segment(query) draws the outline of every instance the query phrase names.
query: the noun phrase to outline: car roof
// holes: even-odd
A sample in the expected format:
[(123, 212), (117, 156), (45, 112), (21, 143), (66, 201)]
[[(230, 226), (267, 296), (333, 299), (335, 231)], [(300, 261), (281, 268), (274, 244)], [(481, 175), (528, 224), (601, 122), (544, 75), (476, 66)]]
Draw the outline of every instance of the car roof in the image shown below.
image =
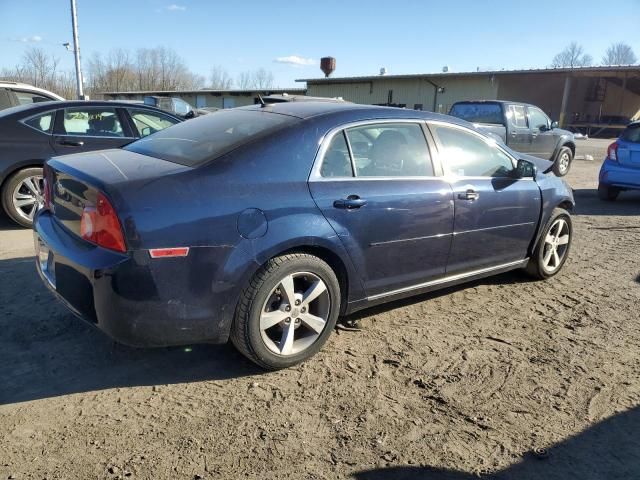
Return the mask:
[(515, 101), (507, 100), (467, 100), (463, 101), (458, 101), (453, 104), (474, 104), (478, 103), (497, 104), (503, 105), (508, 104), (520, 105), (533, 107), (540, 108), (535, 105), (524, 102)]
[(63, 101), (51, 101), (22, 105), (2, 110), (0, 110), (0, 119), (18, 113), (34, 114), (50, 110), (63, 108), (82, 107), (124, 107), (140, 109), (146, 109), (157, 112), (161, 112), (175, 118), (180, 118), (170, 113), (147, 104), (133, 104), (129, 102), (98, 100), (67, 100)]
[(64, 98), (52, 92), (26, 83), (9, 81), (4, 80), (0, 80), (0, 88), (14, 88), (27, 91), (30, 91), (34, 93), (39, 93), (53, 97), (57, 100), (64, 100)]
[(351, 121), (375, 119), (387, 119), (391, 118), (427, 120), (441, 120), (467, 126), (472, 125), (467, 122), (458, 118), (431, 112), (392, 107), (357, 104), (346, 102), (306, 101), (302, 102), (285, 102), (262, 105), (254, 105), (238, 108), (244, 110), (263, 111), (295, 117), (302, 119), (308, 119), (321, 116), (339, 116), (343, 118), (347, 115)]

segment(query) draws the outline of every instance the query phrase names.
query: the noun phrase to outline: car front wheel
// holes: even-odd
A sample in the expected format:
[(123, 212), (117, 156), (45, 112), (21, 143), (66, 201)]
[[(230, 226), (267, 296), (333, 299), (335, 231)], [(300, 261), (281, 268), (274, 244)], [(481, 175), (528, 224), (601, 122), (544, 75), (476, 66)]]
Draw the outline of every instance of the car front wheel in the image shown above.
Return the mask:
[(573, 151), (568, 147), (562, 147), (558, 153), (553, 168), (554, 173), (558, 176), (565, 176), (569, 172), (573, 158)]
[(254, 276), (241, 296), (231, 331), (231, 340), (240, 352), (255, 363), (266, 369), (276, 369), (285, 368), (306, 360), (318, 352), (334, 328), (340, 311), (341, 296), (339, 283), (334, 272), (328, 264), (315, 256), (299, 253), (294, 253), (276, 257), (267, 262)]
[(572, 221), (568, 211), (557, 207), (552, 214), (550, 219), (547, 224), (539, 242), (527, 265), (526, 270), (529, 274), (535, 278), (542, 279), (547, 279), (557, 274), (563, 266), (568, 256), (572, 240)]
[(24, 227), (31, 228), (33, 224), (33, 218), (37, 209), (43, 204), (43, 172), (42, 168), (36, 167), (21, 169), (6, 180), (2, 192), (2, 204), (5, 211), (12, 220)]

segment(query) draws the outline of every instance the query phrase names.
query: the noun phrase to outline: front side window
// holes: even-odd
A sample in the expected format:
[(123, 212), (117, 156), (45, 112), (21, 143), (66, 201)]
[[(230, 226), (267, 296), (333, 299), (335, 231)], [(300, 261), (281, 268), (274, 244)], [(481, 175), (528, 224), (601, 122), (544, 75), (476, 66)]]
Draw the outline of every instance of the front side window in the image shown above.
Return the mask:
[(130, 109), (128, 110), (135, 125), (141, 137), (144, 137), (169, 127), (180, 122), (176, 119), (159, 113), (144, 109)]
[(21, 105), (51, 101), (52, 99), (37, 93), (27, 92), (25, 91), (13, 90), (14, 94), (15, 94), (19, 104)]
[(24, 121), (25, 124), (31, 127), (44, 133), (50, 133), (52, 129), (53, 123), (54, 112), (47, 112), (30, 118)]
[(524, 106), (520, 105), (509, 105), (508, 115), (511, 125), (518, 128), (528, 128), (527, 120)]
[(529, 107), (529, 123), (532, 129), (536, 129), (540, 130), (544, 128), (548, 128), (549, 124), (548, 117), (540, 110), (536, 108)]
[(351, 163), (349, 152), (343, 130), (333, 137), (329, 146), (325, 152), (320, 173), (322, 177), (352, 177), (353, 173)]
[(124, 137), (122, 127), (116, 113), (115, 109), (109, 108), (88, 108), (78, 107), (72, 108), (64, 109), (63, 118), (63, 132), (69, 135), (80, 136), (119, 137)]
[(507, 177), (514, 167), (512, 160), (496, 146), (489, 143), (484, 138), (462, 129), (436, 124), (432, 128), (440, 143), (441, 147), (440, 155), (443, 161), (443, 165), (449, 174), (464, 177)]
[(429, 152), (423, 130), (419, 124), (404, 123), (392, 124), (384, 124), (369, 125), (347, 129), (346, 132), (349, 142), (352, 146), (357, 177), (398, 177), (434, 176), (433, 169)]

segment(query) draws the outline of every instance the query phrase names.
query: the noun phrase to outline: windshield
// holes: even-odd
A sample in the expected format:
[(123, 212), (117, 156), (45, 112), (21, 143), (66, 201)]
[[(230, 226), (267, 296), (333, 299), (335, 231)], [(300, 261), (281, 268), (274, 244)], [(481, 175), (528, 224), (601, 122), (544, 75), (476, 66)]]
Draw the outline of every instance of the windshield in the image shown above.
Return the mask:
[(472, 123), (484, 123), (503, 124), (504, 120), (501, 105), (496, 103), (457, 103), (459, 104), (454, 104), (450, 112), (450, 115), (466, 120)]
[(219, 111), (185, 122), (181, 123), (139, 140), (125, 147), (126, 150), (188, 166), (195, 166), (217, 157), (235, 148), (241, 144), (261, 137), (296, 121), (295, 117), (260, 111), (253, 111), (233, 109)]

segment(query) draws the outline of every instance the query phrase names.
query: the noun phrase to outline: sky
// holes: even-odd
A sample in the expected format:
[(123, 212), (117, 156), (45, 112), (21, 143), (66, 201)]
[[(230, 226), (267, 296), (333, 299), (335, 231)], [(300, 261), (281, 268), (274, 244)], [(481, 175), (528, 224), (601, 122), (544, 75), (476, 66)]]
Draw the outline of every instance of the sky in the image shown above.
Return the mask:
[[(77, 0), (81, 56), (86, 61), (95, 51), (104, 54), (115, 48), (137, 49), (164, 46), (175, 50), (193, 72), (208, 76), (212, 66), (221, 65), (235, 80), (240, 72), (264, 68), (274, 73), (275, 87), (302, 87), (295, 79), (323, 77), (318, 61), (323, 55), (337, 58), (336, 76), (376, 75), (383, 66), (391, 74), (440, 72), (444, 65), (457, 72), (490, 69), (539, 68), (549, 65), (554, 55), (572, 41), (578, 41), (598, 64), (608, 45), (621, 41), (629, 43), (640, 58), (640, 0), (583, 1), (565, 0), (475, 0), (423, 1), (417, 0), (289, 0), (237, 1), (202, 0)], [(72, 41), (69, 0), (0, 0), (0, 68), (16, 66), (28, 47), (37, 46), (59, 57), (62, 69), (73, 70), (73, 55), (61, 45)]]

